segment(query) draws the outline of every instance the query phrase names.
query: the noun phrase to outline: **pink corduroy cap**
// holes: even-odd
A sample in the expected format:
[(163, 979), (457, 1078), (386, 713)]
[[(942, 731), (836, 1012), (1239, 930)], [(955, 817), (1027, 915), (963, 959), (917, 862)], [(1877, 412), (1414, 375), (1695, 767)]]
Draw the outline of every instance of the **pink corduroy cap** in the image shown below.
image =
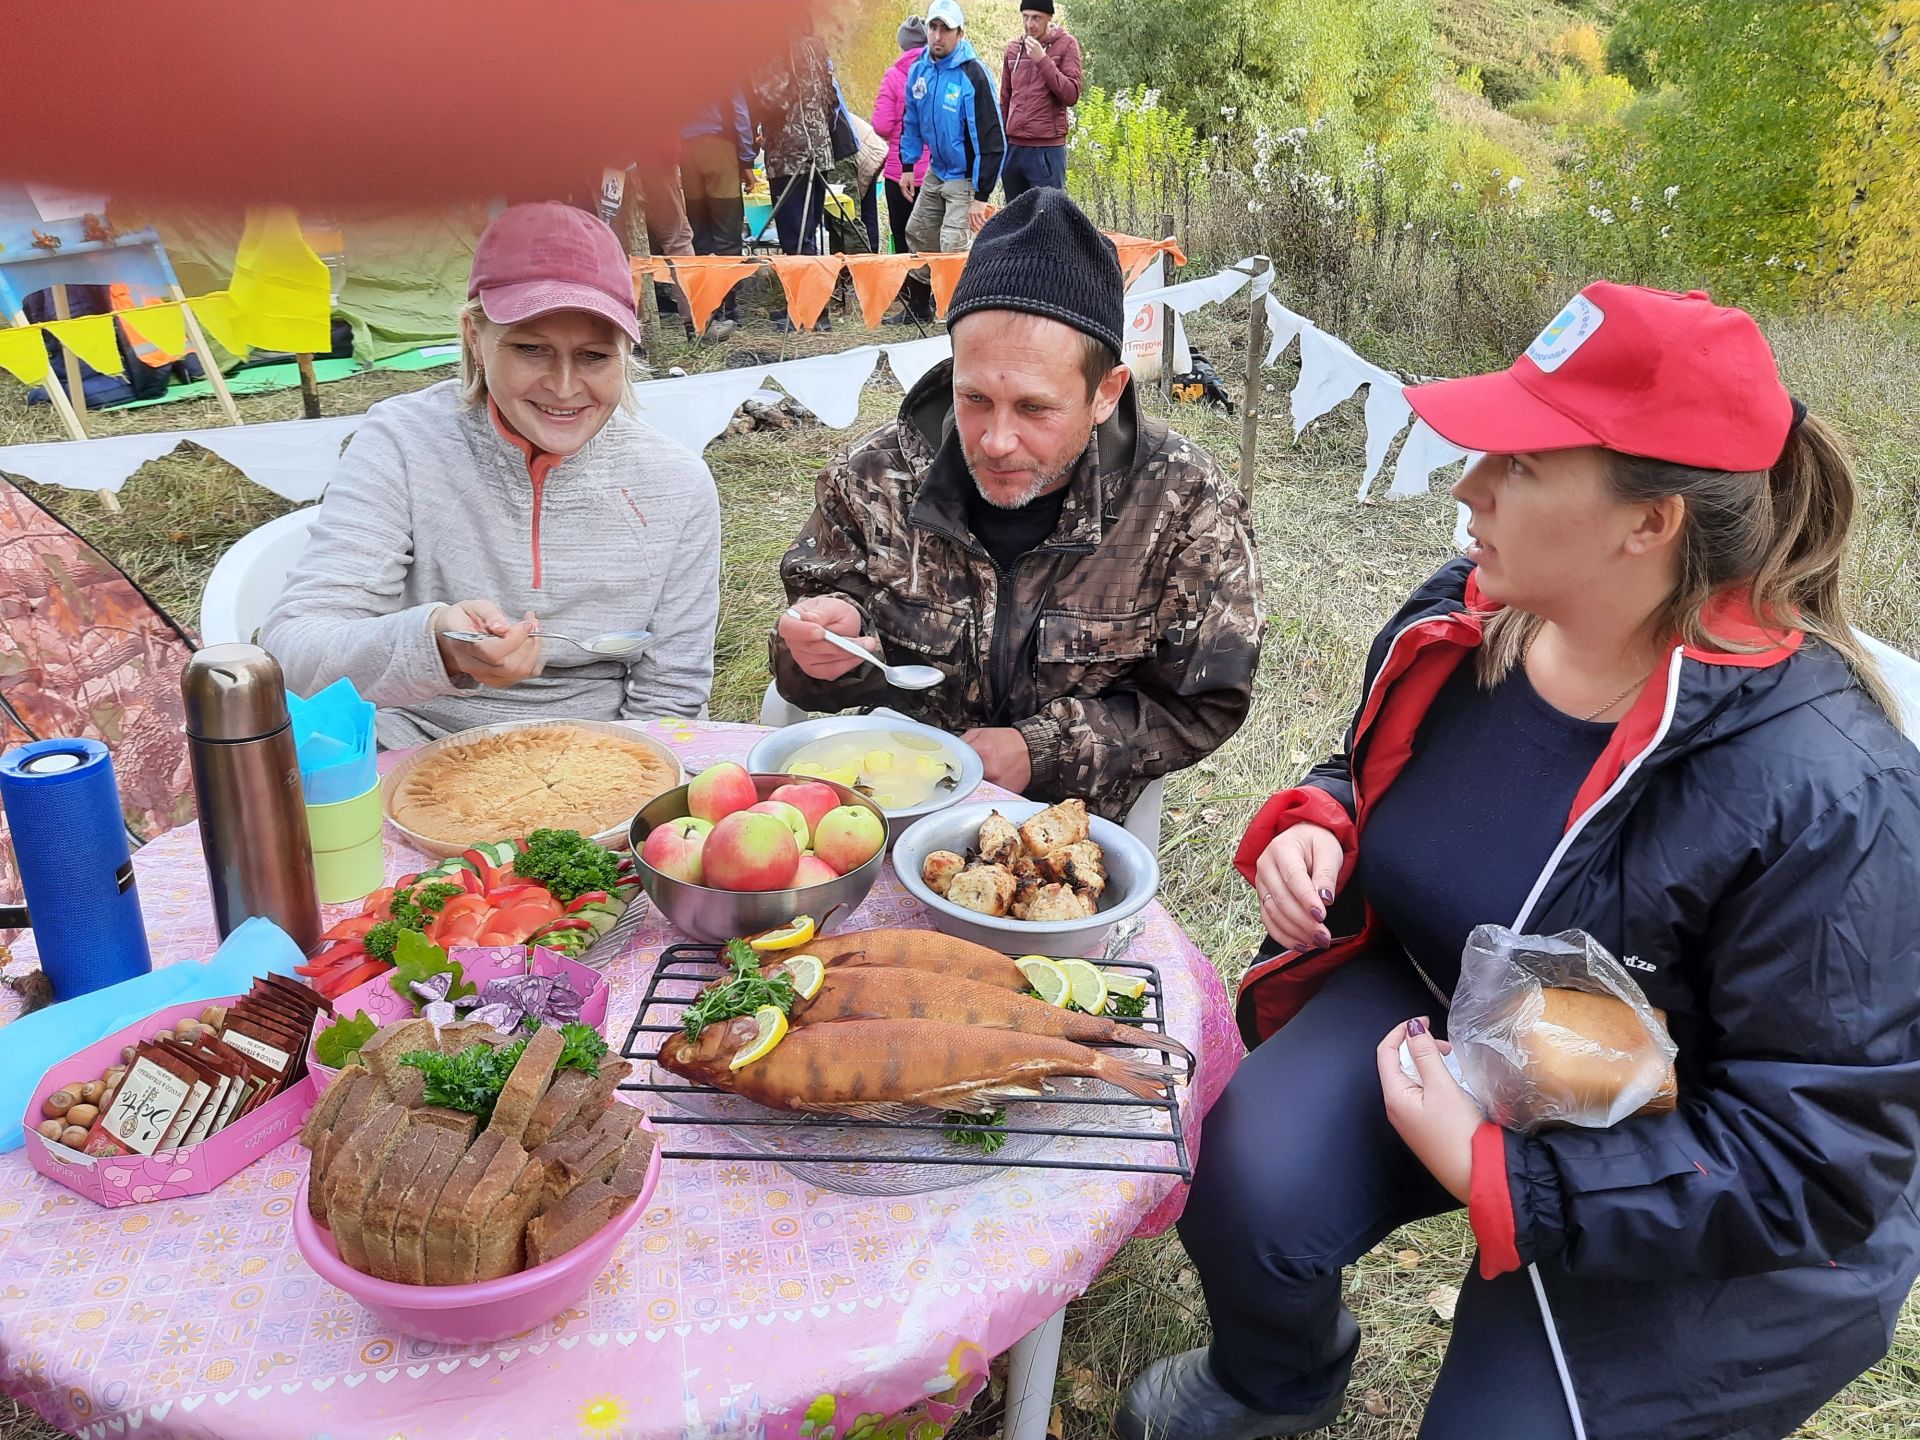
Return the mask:
[(475, 249), (468, 288), (468, 298), (478, 298), (488, 318), (499, 324), (515, 324), (555, 311), (576, 310), (603, 316), (636, 343), (640, 339), (629, 259), (610, 227), (581, 209), (555, 201), (516, 205), (503, 212), (484, 231)]

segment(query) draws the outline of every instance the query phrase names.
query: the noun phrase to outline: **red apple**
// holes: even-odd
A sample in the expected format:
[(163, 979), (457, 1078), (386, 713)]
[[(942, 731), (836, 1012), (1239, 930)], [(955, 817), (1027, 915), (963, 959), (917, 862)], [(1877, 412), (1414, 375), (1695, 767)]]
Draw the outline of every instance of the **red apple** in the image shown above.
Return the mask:
[(793, 834), (798, 850), (805, 851), (811, 843), (811, 824), (797, 807), (783, 800), (771, 799), (747, 807), (750, 812), (770, 815), (781, 820)]
[(764, 891), (788, 888), (798, 866), (799, 852), (790, 829), (777, 817), (742, 810), (726, 816), (713, 829), (701, 850), (706, 885), (730, 891)]
[(695, 777), (688, 786), (688, 809), (692, 815), (715, 824), (733, 813), (744, 810), (758, 801), (757, 789), (746, 769), (736, 762), (723, 761), (708, 768)]
[(702, 846), (714, 827), (704, 819), (688, 816), (659, 825), (649, 833), (640, 853), (641, 860), (661, 875), (695, 885), (703, 884)]
[(815, 885), (839, 878), (838, 873), (815, 855), (810, 853), (802, 856), (794, 874), (792, 882), (794, 888)]
[(772, 792), (771, 799), (785, 802), (797, 808), (805, 818), (810, 835), (816, 830), (823, 816), (842, 804), (833, 786), (819, 781), (781, 785)]
[(841, 875), (849, 873), (881, 850), (886, 840), (886, 827), (875, 812), (863, 806), (842, 805), (827, 813), (816, 828), (814, 849), (817, 857)]

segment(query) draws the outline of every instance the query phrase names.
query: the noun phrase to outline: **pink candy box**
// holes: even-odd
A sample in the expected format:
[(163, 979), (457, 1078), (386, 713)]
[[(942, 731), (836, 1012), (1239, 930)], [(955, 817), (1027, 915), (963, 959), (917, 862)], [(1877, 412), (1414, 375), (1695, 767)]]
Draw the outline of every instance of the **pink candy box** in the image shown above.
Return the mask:
[[(529, 973), (562, 976), (584, 997), (581, 1020), (599, 1031), (604, 1024), (609, 1000), (605, 975), (543, 946), (535, 946), (530, 968), (526, 960), (526, 947), (453, 947), (448, 957), (462, 965), (466, 979), (482, 991), (490, 980)], [(382, 1027), (414, 1018), (418, 1010), (394, 990), (391, 970), (334, 998), (336, 1017), (350, 1018), (362, 1011)], [(308, 1062), (322, 1092), (338, 1071), (319, 1062), (309, 1046)], [(315, 1036), (326, 1027), (330, 1020), (316, 1027)]]
[(37, 1130), (45, 1100), (57, 1089), (100, 1079), (111, 1066), (119, 1063), (123, 1047), (149, 1039), (185, 1018), (195, 1018), (210, 1004), (233, 1005), (241, 996), (176, 1004), (99, 1041), (51, 1068), (32, 1094), (24, 1123), (25, 1142), (31, 1163), (40, 1172), (104, 1207), (118, 1207), (196, 1195), (211, 1190), (298, 1133), (317, 1096), (315, 1081), (310, 1074), (223, 1130), (196, 1144), (147, 1156), (92, 1157), (46, 1140)]
[[(495, 1280), (460, 1285), (430, 1286), (384, 1281), (357, 1271), (340, 1259), (331, 1234), (311, 1217), (306, 1197), (307, 1179), (303, 1179), (292, 1211), (297, 1249), (322, 1279), (356, 1300), (394, 1332), (451, 1345), (486, 1344), (528, 1331), (560, 1314), (586, 1294), (648, 1204), (661, 1170), (661, 1152), (656, 1146), (636, 1201), (583, 1243), (550, 1262)], [(643, 1115), (639, 1127), (652, 1131), (652, 1123)]]

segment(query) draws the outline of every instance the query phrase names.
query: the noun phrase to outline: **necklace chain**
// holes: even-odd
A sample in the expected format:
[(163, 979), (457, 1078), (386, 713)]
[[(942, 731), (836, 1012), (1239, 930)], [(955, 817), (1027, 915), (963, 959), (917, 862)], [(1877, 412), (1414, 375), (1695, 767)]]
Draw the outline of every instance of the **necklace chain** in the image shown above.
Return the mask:
[[(1603, 705), (1586, 715), (1579, 717), (1581, 723), (1590, 723), (1613, 708), (1644, 683), (1645, 675), (1637, 678), (1624, 689)], [(1531, 651), (1539, 633), (1536, 629), (1534, 635), (1530, 636), (1522, 655), (1522, 667), (1526, 667), (1530, 659)]]

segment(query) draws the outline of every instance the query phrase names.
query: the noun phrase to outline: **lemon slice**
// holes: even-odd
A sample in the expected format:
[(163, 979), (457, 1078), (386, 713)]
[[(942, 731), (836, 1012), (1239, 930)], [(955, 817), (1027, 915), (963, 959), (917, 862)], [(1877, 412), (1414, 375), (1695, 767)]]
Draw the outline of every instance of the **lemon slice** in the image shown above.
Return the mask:
[(1108, 988), (1101, 971), (1084, 959), (1064, 958), (1053, 962), (1070, 983), (1072, 1005), (1088, 1013), (1098, 1015), (1105, 1013), (1108, 999)]
[(747, 942), (752, 949), (761, 953), (775, 952), (795, 948), (809, 941), (816, 933), (815, 923), (810, 916), (797, 916), (785, 926), (751, 937)]
[(1072, 983), (1058, 964), (1046, 957), (1031, 955), (1016, 960), (1016, 964), (1042, 999), (1057, 1008), (1066, 1008), (1072, 999)]
[(757, 1008), (753, 1016), (756, 1026), (756, 1034), (754, 1040), (735, 1054), (729, 1065), (730, 1070), (738, 1070), (763, 1058), (775, 1048), (787, 1034), (789, 1027), (787, 1016), (776, 1006), (769, 1005)]
[(1110, 970), (1102, 970), (1101, 973), (1110, 996), (1119, 996), (1132, 1000), (1144, 999), (1147, 987), (1146, 977), (1136, 974), (1126, 974)]
[(818, 993), (824, 982), (824, 962), (818, 957), (808, 953), (786, 957), (778, 968), (785, 971), (793, 982), (797, 996), (803, 1000), (811, 999)]

